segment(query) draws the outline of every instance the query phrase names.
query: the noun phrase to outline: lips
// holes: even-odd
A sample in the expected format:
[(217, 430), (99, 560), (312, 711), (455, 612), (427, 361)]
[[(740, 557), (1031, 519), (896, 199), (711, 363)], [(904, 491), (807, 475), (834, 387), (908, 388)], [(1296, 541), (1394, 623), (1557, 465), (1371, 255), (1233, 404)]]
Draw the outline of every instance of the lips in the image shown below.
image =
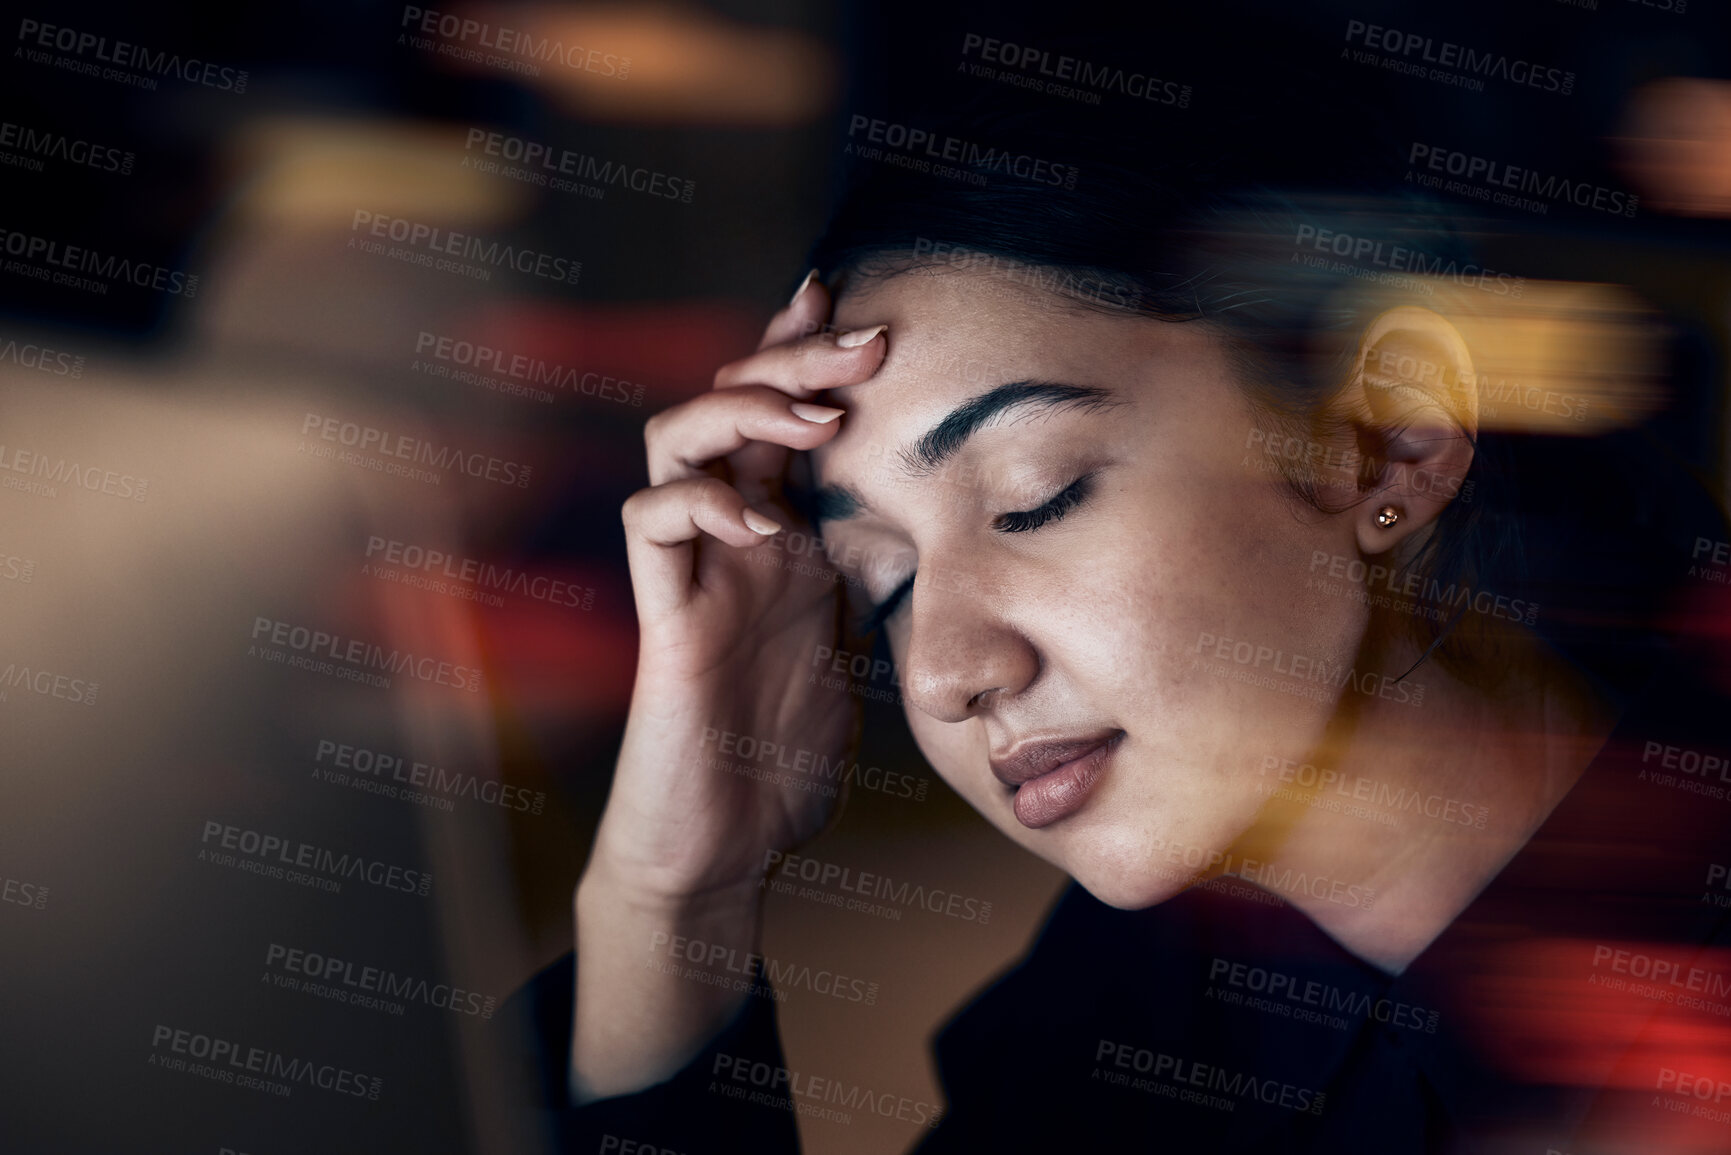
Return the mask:
[(990, 758), (992, 773), (1015, 792), (1013, 808), (1018, 821), (1030, 828), (1045, 827), (1082, 808), (1125, 734), (1121, 729), (1084, 737), (1022, 744), (1003, 755)]

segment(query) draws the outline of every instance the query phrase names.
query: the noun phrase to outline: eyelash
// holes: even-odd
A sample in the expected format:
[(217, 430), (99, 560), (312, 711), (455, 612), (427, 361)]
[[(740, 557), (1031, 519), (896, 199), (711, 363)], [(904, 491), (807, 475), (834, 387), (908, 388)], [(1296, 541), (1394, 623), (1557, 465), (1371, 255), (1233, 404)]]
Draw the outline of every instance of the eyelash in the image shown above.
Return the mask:
[[(994, 519), (992, 528), (1001, 533), (1022, 533), (1035, 531), (1048, 524), (1061, 519), (1085, 502), (1092, 495), (1094, 474), (1090, 473), (1078, 478), (1041, 506), (1031, 511), (1006, 513)], [(901, 583), (880, 603), (867, 612), (858, 628), (861, 636), (873, 633), (892, 617), (912, 590), (916, 572)]]
[(1090, 473), (1077, 479), (1041, 506), (1031, 511), (1006, 513), (994, 519), (993, 528), (1002, 533), (1033, 532), (1048, 523), (1062, 518), (1080, 505), (1090, 496), (1094, 475)]

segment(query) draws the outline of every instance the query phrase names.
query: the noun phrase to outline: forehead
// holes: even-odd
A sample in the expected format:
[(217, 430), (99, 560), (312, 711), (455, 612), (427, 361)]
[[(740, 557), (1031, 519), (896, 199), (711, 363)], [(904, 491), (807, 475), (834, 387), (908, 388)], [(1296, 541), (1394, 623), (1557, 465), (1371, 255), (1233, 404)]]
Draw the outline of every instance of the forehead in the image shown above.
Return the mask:
[(1175, 324), (1087, 308), (1008, 276), (967, 270), (917, 269), (887, 277), (871, 278), (845, 290), (837, 303), (834, 324), (841, 330), (887, 323), (888, 353), (878, 373), (864, 384), (831, 391), (831, 397), (848, 411), (838, 436), (812, 455), (820, 482), (845, 484), (849, 478), (888, 459), (962, 403), (1007, 382), (1038, 381), (1119, 389), (1137, 383), (1156, 361), (1168, 367), (1203, 354), (1201, 325)]
[[(931, 386), (938, 378), (955, 379), (959, 387), (989, 388), (1006, 380), (1000, 373), (1028, 363), (1029, 355), (1041, 351), (1055, 371), (1068, 363), (1080, 366), (1076, 336), (1125, 319), (1086, 309), (1010, 276), (948, 268), (916, 268), (899, 274), (865, 279), (844, 288), (835, 311), (835, 325), (842, 330), (880, 323), (889, 324), (890, 353), (873, 384), (919, 375)], [(864, 390), (839, 390), (836, 395), (846, 402)], [(1057, 346), (1054, 340), (1065, 335), (1072, 339)]]

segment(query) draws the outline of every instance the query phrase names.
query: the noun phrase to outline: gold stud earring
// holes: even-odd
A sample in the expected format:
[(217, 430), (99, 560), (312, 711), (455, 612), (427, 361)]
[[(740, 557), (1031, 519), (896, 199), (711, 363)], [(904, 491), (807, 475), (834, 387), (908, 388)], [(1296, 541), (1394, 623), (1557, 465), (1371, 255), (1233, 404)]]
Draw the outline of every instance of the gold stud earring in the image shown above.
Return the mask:
[(1386, 529), (1391, 528), (1399, 521), (1401, 516), (1400, 511), (1391, 505), (1385, 505), (1379, 509), (1375, 516), (1376, 524), (1381, 528)]

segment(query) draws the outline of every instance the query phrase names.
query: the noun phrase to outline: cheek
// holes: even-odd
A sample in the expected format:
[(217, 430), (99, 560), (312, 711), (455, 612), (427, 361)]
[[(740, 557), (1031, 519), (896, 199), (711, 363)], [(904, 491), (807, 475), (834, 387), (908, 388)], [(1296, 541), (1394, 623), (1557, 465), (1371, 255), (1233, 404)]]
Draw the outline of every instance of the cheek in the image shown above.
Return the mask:
[(1139, 714), (1153, 710), (1171, 720), (1173, 708), (1207, 696), (1210, 687), (1192, 671), (1199, 640), (1228, 631), (1247, 614), (1255, 615), (1268, 559), (1256, 557), (1256, 534), (1240, 535), (1205, 508), (1182, 499), (1135, 503), (1117, 520), (1109, 541), (1096, 541), (1073, 556), (1062, 584), (1062, 596), (1053, 600), (1038, 627), (1045, 647), (1061, 658), (1067, 675)]
[[(1248, 819), (1258, 806), (1250, 775), (1267, 755), (1300, 756), (1321, 738), (1333, 709), (1334, 686), (1313, 679), (1314, 671), (1351, 665), (1362, 620), (1354, 603), (1307, 590), (1304, 573), (1319, 528), (1296, 517), (1292, 504), (1265, 483), (1225, 487), (1229, 500), (1191, 488), (1164, 487), (1164, 499), (1121, 505), (1113, 539), (1076, 552), (1058, 598), (1049, 599), (1037, 630), (1044, 658), (1094, 714), (1127, 728), (1133, 737), (1137, 769), (1111, 790), (1109, 800), (1128, 842), (1113, 853), (1129, 867), (1148, 825), (1182, 824), (1184, 841), (1231, 837), (1226, 828)], [(1251, 665), (1233, 660), (1251, 646)]]
[(1330, 529), (1316, 513), (1298, 505), (1273, 486), (1259, 479), (1215, 479), (1218, 484), (1161, 485), (1165, 498), (1130, 511), (1121, 538), (1075, 575), (1079, 586), (1089, 590), (1089, 602), (1105, 611), (1113, 668), (1139, 676), (1143, 693), (1157, 693), (1162, 705), (1198, 704), (1220, 698), (1220, 678), (1206, 676), (1211, 657), (1222, 639), (1338, 663), (1352, 658), (1363, 614), (1349, 599), (1324, 597), (1306, 577), (1308, 562)]

